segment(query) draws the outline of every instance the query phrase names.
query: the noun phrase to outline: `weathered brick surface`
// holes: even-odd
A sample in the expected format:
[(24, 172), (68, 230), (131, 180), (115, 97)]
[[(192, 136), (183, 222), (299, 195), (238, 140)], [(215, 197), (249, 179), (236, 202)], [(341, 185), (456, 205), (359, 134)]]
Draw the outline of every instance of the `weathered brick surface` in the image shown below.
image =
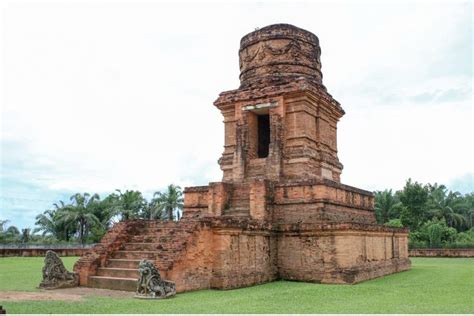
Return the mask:
[(373, 193), (340, 183), (340, 175), (343, 167), (337, 156), (337, 122), (345, 114), (340, 105), (327, 91), (322, 82), (319, 39), (313, 34), (290, 25), (273, 25), (248, 34), (242, 39), (240, 51), (241, 85), (239, 89), (221, 93), (214, 104), (221, 112), (224, 119), (225, 139), (224, 150), (219, 160), (223, 175), (222, 182), (213, 182), (206, 186), (185, 188), (184, 216), (177, 224), (149, 221), (133, 221), (119, 224), (106, 235), (101, 243), (79, 261), (74, 270), (81, 273), (81, 284), (132, 290), (136, 282), (133, 278), (139, 259), (148, 258), (153, 260), (165, 279), (175, 281), (178, 292), (208, 288), (229, 289), (271, 281), (279, 278), (293, 280), (328, 283), (354, 283), (391, 273), (409, 269), (407, 241), (408, 230), (375, 225)]
[(268, 204), (273, 202), (269, 199), (271, 189), (269, 186), (267, 181), (263, 179), (256, 179), (249, 184), (250, 188), (249, 203), (250, 213), (250, 217), (256, 219), (261, 220), (265, 220), (269, 219), (270, 215), (267, 211), (270, 207)]
[(230, 230), (221, 229), (215, 233), (215, 240), (216, 260), (214, 266), (213, 275), (211, 281), (211, 288), (226, 289), (247, 286), (275, 280), (277, 278), (276, 263), (276, 244), (275, 239), (271, 237), (269, 232), (240, 232), (230, 227)]
[(257, 85), (272, 85), (284, 81), (290, 81), (302, 76), (319, 84), (322, 84), (322, 77), (320, 57), (321, 52), (318, 38), (313, 34), (305, 30), (289, 25), (280, 24), (265, 27), (256, 32), (249, 33), (241, 39), (240, 48), (239, 52), (241, 88)]
[[(376, 225), (372, 225), (348, 223), (338, 224), (308, 224), (280, 225), (280, 229), (278, 248), (278, 264), (280, 277), (285, 279), (326, 283), (355, 283), (387, 274), (409, 269), (410, 265), (406, 250), (406, 230), (391, 229)], [(398, 247), (396, 252), (393, 247), (395, 243)]]
[(45, 247), (46, 248), (4, 248), (0, 249), (0, 257), (22, 256), (23, 257), (44, 257), (48, 250), (52, 250), (57, 253), (60, 257), (69, 256), (80, 256), (84, 254), (88, 251), (88, 248), (53, 248), (53, 249)]
[(466, 248), (454, 249), (456, 248), (451, 249), (447, 248), (448, 249), (409, 249), (409, 257), (474, 257), (474, 248)]
[(104, 265), (109, 255), (114, 251), (118, 250), (124, 242), (128, 240), (128, 236), (133, 235), (135, 226), (134, 222), (125, 223), (125, 222), (114, 224), (114, 227), (102, 238), (101, 242), (85, 253), (74, 265), (74, 272), (78, 273), (80, 277), (79, 282), (80, 285), (88, 285), (89, 277), (97, 274), (97, 268)]

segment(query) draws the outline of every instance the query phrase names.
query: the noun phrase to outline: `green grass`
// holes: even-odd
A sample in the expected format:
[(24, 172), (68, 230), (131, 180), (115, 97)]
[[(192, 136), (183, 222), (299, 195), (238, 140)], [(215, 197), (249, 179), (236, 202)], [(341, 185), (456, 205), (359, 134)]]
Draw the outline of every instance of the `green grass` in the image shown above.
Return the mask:
[[(179, 294), (174, 298), (166, 300), (145, 300), (98, 297), (88, 297), (80, 302), (45, 301), (0, 302), (8, 313), (472, 313), (474, 309), (474, 259), (434, 258), (412, 258), (412, 270), (361, 283), (357, 285), (328, 285), (281, 281), (247, 288), (227, 291), (207, 290)], [(35, 287), (40, 282), (42, 262), (42, 258), (0, 258), (0, 290), (36, 291)], [(64, 258), (67, 268), (71, 268), (75, 258)]]
[[(40, 291), (35, 287), (38, 286), (42, 279), (42, 270), (44, 258), (42, 257), (4, 257), (0, 259), (0, 291)], [(78, 257), (63, 257), (62, 259), (67, 269), (71, 271), (74, 264), (78, 259)]]

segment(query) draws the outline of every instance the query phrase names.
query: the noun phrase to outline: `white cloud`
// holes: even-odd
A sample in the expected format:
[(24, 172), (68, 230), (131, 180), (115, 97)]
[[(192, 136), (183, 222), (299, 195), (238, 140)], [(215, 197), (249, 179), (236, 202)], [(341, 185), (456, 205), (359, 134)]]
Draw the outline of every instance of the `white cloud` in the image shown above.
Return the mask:
[(290, 23), (314, 32), (321, 40), (324, 81), (329, 91), (342, 105), (348, 114), (340, 121), (339, 138), (340, 159), (345, 166), (342, 177), (345, 183), (370, 189), (401, 186), (408, 176), (421, 181), (443, 182), (473, 171), (472, 160), (472, 64), (472, 4), (396, 4), (388, 5), (366, 4), (252, 3), (230, 4), (192, 4), (85, 2), (27, 4), (10, 1), (4, 8), (2, 88), (2, 174), (24, 179), (50, 190), (107, 192), (121, 187), (152, 191), (172, 182), (184, 185), (202, 185), (222, 178), (217, 162), (222, 150), (224, 129), (220, 112), (211, 105), (220, 92), (238, 87), (238, 50), (240, 38), (255, 28), (278, 22)]
[(364, 108), (349, 114), (346, 120), (342, 120), (339, 130), (340, 158), (345, 166), (342, 178), (343, 182), (373, 190), (388, 188), (402, 188), (406, 179), (410, 178), (425, 183), (429, 182), (448, 183), (472, 170), (474, 158), (472, 151), (472, 145), (474, 141), (472, 134), (472, 104), (466, 101), (459, 104), (420, 104), (412, 103), (382, 107)]

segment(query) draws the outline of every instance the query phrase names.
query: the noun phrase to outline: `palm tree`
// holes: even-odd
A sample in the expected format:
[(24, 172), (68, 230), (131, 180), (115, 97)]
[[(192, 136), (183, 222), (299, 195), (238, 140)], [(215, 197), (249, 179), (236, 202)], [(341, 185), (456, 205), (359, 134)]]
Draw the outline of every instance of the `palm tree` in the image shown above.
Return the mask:
[(63, 201), (59, 201), (59, 203), (53, 203), (54, 209), (52, 210), (47, 210), (40, 214), (36, 216), (36, 220), (35, 225), (40, 226), (33, 230), (33, 234), (34, 233), (42, 231), (42, 236), (51, 235), (58, 240), (64, 240), (69, 241), (70, 236), (74, 233), (74, 229), (72, 229), (62, 221), (59, 219), (61, 216), (61, 212), (63, 212), (66, 207), (66, 205)]
[(176, 212), (176, 220), (179, 220), (180, 215), (180, 211), (183, 207), (183, 195), (180, 187), (173, 184), (171, 184), (167, 187), (167, 191), (165, 193), (157, 192), (154, 193), (151, 203), (155, 205), (151, 213), (151, 217), (156, 218), (164, 214), (168, 220), (175, 220), (174, 215)]
[(436, 183), (432, 185), (430, 184), (427, 185), (427, 186), (429, 194), (429, 199), (435, 199), (440, 200), (444, 198), (445, 198), (447, 191), (448, 191), (445, 185), (440, 185)]
[(462, 206), (461, 212), (465, 220), (464, 219), (465, 225), (465, 230), (468, 230), (474, 227), (474, 193), (471, 193), (464, 195), (463, 200), (464, 200), (463, 207)]
[(6, 224), (10, 221), (8, 220), (0, 220), (0, 241), (3, 242), (3, 241), (8, 242), (15, 241), (18, 237), (20, 233), (17, 227), (13, 226), (6, 227)]
[(3, 233), (5, 229), (6, 224), (10, 221), (8, 220), (0, 220), (0, 233)]
[(463, 206), (464, 202), (462, 198), (458, 192), (449, 192), (446, 196), (446, 189), (441, 185), (439, 189), (434, 190), (430, 197), (428, 201), (429, 213), (435, 217), (439, 219), (444, 218), (447, 224), (451, 227), (464, 225), (466, 221), (465, 217), (459, 213), (460, 210)]
[(93, 226), (101, 226), (100, 220), (94, 215), (93, 210), (96, 202), (100, 199), (98, 194), (91, 195), (87, 193), (81, 194), (77, 193), (71, 197), (72, 205), (66, 205), (63, 212), (61, 212), (59, 219), (68, 226), (77, 228), (79, 235), (79, 239), (83, 245), (84, 244), (90, 231)]
[(163, 205), (157, 198), (160, 193), (161, 192), (155, 192), (151, 201), (149, 202), (143, 215), (151, 220), (156, 219), (167, 219), (168, 216), (165, 211)]
[(474, 207), (473, 209), (469, 209), (465, 212), (464, 216), (465, 220), (466, 228), (469, 229), (473, 227), (474, 227)]
[(29, 228), (24, 228), (26, 229), (22, 229), (21, 236), (21, 242), (24, 243), (28, 243), (26, 242), (30, 241), (31, 236), (30, 232), (31, 234), (31, 229)]
[(391, 189), (389, 190), (379, 191), (375, 192), (375, 209), (377, 220), (380, 224), (387, 223), (391, 219), (396, 218), (402, 206), (402, 204), (394, 194), (393, 194)]
[(4, 235), (5, 239), (12, 241), (14, 241), (18, 239), (20, 235), (20, 233), (19, 229), (15, 226), (10, 226), (5, 230)]
[(121, 220), (125, 220), (137, 218), (139, 214), (145, 205), (145, 200), (142, 195), (140, 191), (127, 190), (123, 193), (117, 189), (118, 195), (114, 193), (115, 197), (115, 203), (112, 204), (113, 211), (111, 212), (115, 215), (121, 215)]
[(36, 220), (35, 225), (40, 226), (34, 229), (34, 233), (43, 231), (42, 232), (43, 237), (44, 236), (48, 234), (50, 234), (59, 239), (59, 232), (57, 228), (57, 224), (54, 220), (55, 213), (54, 210), (45, 210), (43, 213), (36, 216)]
[(95, 204), (95, 207), (93, 208), (93, 212), (100, 221), (102, 224), (103, 228), (107, 230), (108, 229), (112, 226), (113, 222), (114, 210), (114, 206), (116, 205), (117, 195), (115, 194), (110, 194), (104, 199)]

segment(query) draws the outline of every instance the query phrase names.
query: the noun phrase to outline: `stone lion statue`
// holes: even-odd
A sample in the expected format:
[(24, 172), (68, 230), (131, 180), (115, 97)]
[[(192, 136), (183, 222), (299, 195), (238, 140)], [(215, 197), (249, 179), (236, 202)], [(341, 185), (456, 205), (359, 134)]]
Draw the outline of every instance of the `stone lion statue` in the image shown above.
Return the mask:
[(141, 260), (139, 264), (139, 272), (140, 276), (138, 281), (136, 294), (135, 297), (138, 298), (165, 298), (173, 296), (176, 294), (176, 286), (174, 282), (168, 281), (162, 279), (158, 270), (152, 262), (147, 260)]
[(79, 278), (77, 274), (72, 272), (68, 272), (59, 256), (52, 250), (48, 250), (45, 257), (44, 262), (45, 264), (42, 270), (43, 278), (38, 288), (49, 289), (54, 289), (61, 288), (74, 287), (78, 286)]

